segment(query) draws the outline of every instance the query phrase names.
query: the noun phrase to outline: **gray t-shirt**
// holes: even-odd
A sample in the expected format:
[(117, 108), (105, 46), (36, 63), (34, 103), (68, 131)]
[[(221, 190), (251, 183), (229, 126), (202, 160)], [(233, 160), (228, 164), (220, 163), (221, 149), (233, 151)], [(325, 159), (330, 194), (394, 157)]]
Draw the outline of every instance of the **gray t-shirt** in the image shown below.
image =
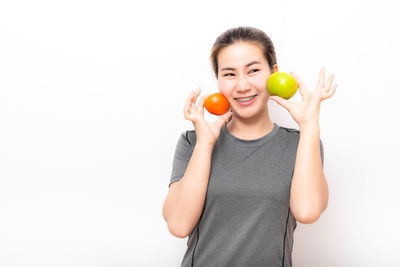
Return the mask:
[[(221, 133), (213, 148), (209, 181), (203, 211), (197, 224), (188, 237), (187, 250), (183, 258), (181, 266), (214, 267), (226, 267), (292, 266), (293, 234), (297, 224), (289, 206), (291, 184), (300, 134), (299, 130), (283, 127), (274, 123), (274, 127), (271, 132), (260, 138), (252, 140), (246, 140), (237, 138), (228, 132), (225, 124), (221, 129)], [(181, 179), (184, 174), (196, 143), (196, 133), (193, 129), (182, 133), (178, 141), (174, 155), (170, 184)], [(323, 165), (323, 146), (320, 138), (321, 157)]]

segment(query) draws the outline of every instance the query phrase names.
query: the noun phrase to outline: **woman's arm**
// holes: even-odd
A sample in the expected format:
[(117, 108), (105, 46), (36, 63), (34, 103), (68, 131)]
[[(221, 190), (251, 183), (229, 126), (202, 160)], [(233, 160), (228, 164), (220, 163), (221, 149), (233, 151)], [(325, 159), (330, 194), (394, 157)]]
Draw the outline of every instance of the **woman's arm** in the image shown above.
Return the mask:
[(210, 123), (205, 120), (204, 115), (204, 107), (205, 99), (210, 95), (206, 95), (201, 98), (197, 106), (195, 105), (197, 97), (201, 94), (200, 87), (196, 92), (192, 91), (185, 103), (184, 114), (185, 119), (192, 121), (195, 129), (196, 137), (196, 143), (194, 147), (184, 174), (180, 180), (171, 184), (163, 206), (162, 212), (163, 216), (167, 223), (169, 231), (175, 236), (183, 238), (189, 235), (197, 224), (202, 212), (204, 206), (209, 179), (210, 174), (212, 153), (215, 144), (220, 134), (221, 129), (225, 121), (233, 114), (229, 111), (222, 115), (214, 122)]
[(299, 90), (302, 97), (302, 102), (298, 103), (292, 103), (283, 98), (276, 96), (270, 96), (270, 98), (287, 109), (293, 118), (300, 126), (300, 138), (296, 158), (295, 168), (291, 186), (290, 207), (295, 218), (302, 223), (312, 223), (316, 221), (322, 212), (326, 209), (328, 201), (328, 187), (323, 171), (320, 153), (320, 133), (319, 122), (320, 105), (321, 101), (330, 98), (335, 92), (338, 85), (333, 85), (334, 74), (330, 74), (326, 82), (325, 79), (325, 67), (320, 70), (319, 80), (313, 91), (309, 91), (299, 77), (291, 72), (291, 73), (297, 81), (299, 85)]
[(310, 124), (300, 126), (300, 138), (297, 151), (294, 173), (291, 186), (290, 199), (290, 208), (296, 220), (302, 223), (312, 223), (316, 221), (327, 207), (329, 195), (327, 182), (323, 172), (320, 148), (320, 129), (318, 123), (310, 123)]
[(171, 184), (169, 191), (164, 203), (162, 213), (168, 225), (169, 230), (174, 236), (183, 238), (189, 235), (199, 220), (204, 204), (209, 179), (211, 163), (211, 158), (214, 144), (198, 142), (195, 146), (190, 160), (184, 175), (179, 181)]

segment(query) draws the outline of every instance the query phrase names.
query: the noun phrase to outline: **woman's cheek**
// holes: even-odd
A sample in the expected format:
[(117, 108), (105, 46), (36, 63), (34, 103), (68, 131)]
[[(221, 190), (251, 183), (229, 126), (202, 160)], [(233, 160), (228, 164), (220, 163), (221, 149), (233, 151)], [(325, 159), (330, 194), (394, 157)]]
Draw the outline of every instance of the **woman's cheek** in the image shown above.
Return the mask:
[(232, 90), (234, 86), (234, 81), (224, 80), (219, 80), (218, 82), (218, 86), (220, 93), (221, 93), (226, 96), (226, 97), (230, 95)]
[(261, 90), (263, 90), (267, 88), (267, 78), (263, 77), (260, 76), (253, 80), (253, 85), (257, 88)]

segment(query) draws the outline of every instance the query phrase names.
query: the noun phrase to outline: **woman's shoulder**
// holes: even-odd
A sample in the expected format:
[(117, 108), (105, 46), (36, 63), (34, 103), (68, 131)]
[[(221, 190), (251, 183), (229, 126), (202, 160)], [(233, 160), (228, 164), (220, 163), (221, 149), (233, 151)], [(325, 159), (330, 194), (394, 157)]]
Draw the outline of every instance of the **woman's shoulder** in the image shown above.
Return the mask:
[(192, 147), (194, 147), (196, 143), (197, 138), (196, 137), (196, 133), (194, 129), (189, 129), (184, 131), (183, 131), (180, 136), (180, 139), (184, 141), (190, 145)]
[(295, 136), (300, 134), (300, 130), (295, 128), (293, 128), (282, 126), (277, 124), (278, 128), (278, 131), (282, 134), (291, 135)]
[[(300, 135), (300, 131), (299, 129), (287, 127), (281, 126), (278, 125), (279, 129), (277, 130), (281, 133), (279, 135), (284, 138), (282, 139), (288, 140), (292, 140), (297, 143), (298, 141), (299, 143)], [(323, 143), (322, 145), (322, 140), (320, 137), (320, 143), (322, 147)]]

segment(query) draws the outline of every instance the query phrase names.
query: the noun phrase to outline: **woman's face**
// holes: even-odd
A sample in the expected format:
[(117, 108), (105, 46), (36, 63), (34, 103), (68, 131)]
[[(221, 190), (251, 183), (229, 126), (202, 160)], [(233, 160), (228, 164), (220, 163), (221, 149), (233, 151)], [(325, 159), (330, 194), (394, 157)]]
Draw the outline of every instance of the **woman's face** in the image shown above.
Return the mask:
[[(267, 108), (267, 103), (269, 96), (267, 89), (267, 80), (271, 73), (268, 63), (263, 54), (261, 46), (254, 43), (246, 42), (242, 42), (233, 44), (220, 50), (218, 57), (218, 84), (219, 90), (228, 100), (235, 115), (244, 118), (250, 118)], [(247, 102), (239, 102), (238, 98), (255, 96), (257, 97)]]

